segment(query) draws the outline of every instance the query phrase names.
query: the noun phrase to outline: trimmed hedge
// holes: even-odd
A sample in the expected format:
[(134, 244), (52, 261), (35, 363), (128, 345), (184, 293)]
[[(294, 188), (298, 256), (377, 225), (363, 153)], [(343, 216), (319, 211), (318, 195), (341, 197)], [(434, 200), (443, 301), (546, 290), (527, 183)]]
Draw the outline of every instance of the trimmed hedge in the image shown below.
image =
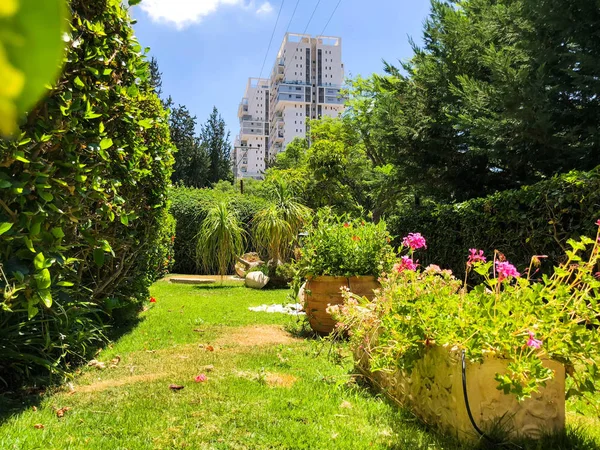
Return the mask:
[(128, 11), (117, 1), (72, 0), (70, 4), (72, 19), (63, 75), (48, 96), (31, 111), (21, 127), (21, 136), (12, 141), (0, 141), (0, 261), (3, 270), (0, 276), (0, 287), (4, 294), (0, 299), (0, 385), (12, 386), (41, 375), (44, 383), (55, 374), (66, 374), (65, 369), (92, 355), (97, 345), (105, 341), (104, 328), (111, 319), (127, 319), (135, 314), (149, 295), (148, 287), (164, 270), (172, 239), (173, 225), (167, 214), (167, 193), (173, 161), (167, 114), (149, 83), (150, 72), (141, 47), (135, 39)]
[[(181, 187), (170, 188), (169, 194), (171, 203), (170, 212), (175, 218), (177, 222), (174, 251), (175, 255), (174, 273), (187, 274), (201, 274), (196, 262), (196, 256), (197, 234), (209, 208), (219, 202), (225, 200), (236, 211), (244, 229), (248, 232), (246, 236), (247, 251), (255, 251), (255, 244), (251, 241), (250, 224), (256, 213), (265, 206), (266, 201), (260, 198), (231, 192), (221, 192), (216, 190)], [(210, 272), (216, 275), (218, 271), (215, 266)]]
[(600, 217), (600, 167), (590, 172), (571, 172), (534, 185), (524, 187), (519, 190), (504, 191), (491, 196), (452, 205), (431, 205), (412, 209), (389, 217), (388, 225), (398, 244), (403, 236), (411, 232), (421, 232), (427, 240), (428, 250), (418, 252), (416, 256), (422, 265), (433, 263), (452, 270), (459, 276), (463, 276), (469, 248), (483, 249), (489, 258), (496, 248), (521, 270), (528, 268), (532, 255), (547, 255), (548, 259), (542, 265), (542, 270), (547, 271), (563, 257), (567, 239), (584, 235), (595, 237), (597, 232), (596, 222)]

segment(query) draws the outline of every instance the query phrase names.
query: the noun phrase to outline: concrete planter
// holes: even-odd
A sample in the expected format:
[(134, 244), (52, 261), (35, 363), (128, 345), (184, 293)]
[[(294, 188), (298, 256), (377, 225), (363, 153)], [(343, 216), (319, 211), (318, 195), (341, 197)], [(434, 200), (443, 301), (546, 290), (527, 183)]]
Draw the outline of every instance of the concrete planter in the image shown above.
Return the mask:
[[(468, 416), (462, 382), (462, 361), (460, 352), (453, 352), (441, 347), (432, 347), (416, 364), (410, 374), (399, 369), (392, 373), (379, 371), (371, 373), (368, 352), (362, 348), (354, 353), (357, 368), (391, 399), (408, 408), (424, 422), (464, 441), (481, 439)], [(536, 439), (544, 433), (558, 432), (565, 428), (565, 368), (559, 363), (549, 360), (544, 364), (555, 372), (554, 378), (536, 394), (520, 404), (513, 395), (506, 395), (497, 389), (495, 374), (504, 372), (508, 364), (507, 360), (488, 358), (481, 363), (466, 363), (467, 395), (471, 412), (476, 425), (485, 432), (501, 429), (511, 438), (524, 437)], [(364, 347), (369, 348), (368, 341)]]
[(379, 289), (380, 285), (375, 276), (334, 277), (332, 276), (318, 276), (308, 280), (306, 284), (304, 293), (305, 305), (305, 310), (311, 326), (313, 330), (321, 334), (328, 334), (332, 332), (337, 322), (325, 311), (329, 305), (337, 305), (342, 304), (344, 300), (340, 290), (343, 287), (349, 288), (354, 294), (366, 297), (372, 300), (374, 297), (373, 289)]

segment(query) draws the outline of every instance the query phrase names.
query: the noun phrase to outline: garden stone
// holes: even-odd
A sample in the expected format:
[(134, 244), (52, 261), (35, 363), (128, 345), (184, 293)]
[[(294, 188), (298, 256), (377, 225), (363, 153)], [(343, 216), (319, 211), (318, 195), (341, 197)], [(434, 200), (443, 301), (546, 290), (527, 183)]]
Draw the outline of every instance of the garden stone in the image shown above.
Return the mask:
[(264, 264), (259, 255), (254, 252), (250, 252), (252, 253), (247, 253), (237, 258), (238, 262), (235, 264), (235, 268), (237, 275), (241, 278), (245, 278), (246, 276), (251, 270)]
[(259, 271), (255, 271), (247, 274), (245, 279), (245, 283), (246, 287), (256, 289), (261, 289), (265, 287), (269, 282), (269, 278), (263, 273)]

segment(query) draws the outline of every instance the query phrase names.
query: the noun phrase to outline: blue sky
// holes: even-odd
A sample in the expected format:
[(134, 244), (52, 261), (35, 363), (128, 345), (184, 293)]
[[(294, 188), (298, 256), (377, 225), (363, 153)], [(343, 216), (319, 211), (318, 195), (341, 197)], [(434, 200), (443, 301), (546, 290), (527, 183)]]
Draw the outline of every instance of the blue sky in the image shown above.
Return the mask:
[[(258, 77), (282, 0), (144, 0), (141, 4), (132, 8), (132, 14), (138, 21), (134, 28), (142, 46), (151, 48), (150, 54), (157, 58), (163, 75), (163, 91), (178, 103), (185, 104), (200, 123), (204, 122), (215, 104), (223, 116), (234, 138), (238, 130), (237, 108), (244, 91), (248, 77)], [(392, 62), (409, 58), (412, 52), (408, 40), (409, 35), (420, 43), (422, 24), (429, 10), (429, 0), (342, 0), (325, 31), (326, 35), (341, 36), (346, 75), (368, 75), (382, 72), (382, 59)], [(287, 27), (291, 20), (289, 31), (299, 33), (303, 32), (315, 7), (320, 0), (300, 0), (296, 13), (292, 18), (296, 0), (284, 0), (283, 8), (263, 73), (265, 77), (270, 71)], [(321, 0), (306, 33), (320, 35), (339, 0)]]

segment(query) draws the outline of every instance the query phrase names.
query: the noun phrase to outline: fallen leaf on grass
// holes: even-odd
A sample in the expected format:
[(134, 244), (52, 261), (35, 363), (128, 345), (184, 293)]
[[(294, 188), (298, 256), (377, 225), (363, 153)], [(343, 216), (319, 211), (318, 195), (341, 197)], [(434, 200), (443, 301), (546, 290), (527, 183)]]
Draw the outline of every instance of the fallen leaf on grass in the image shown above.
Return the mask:
[(210, 372), (214, 370), (214, 365), (208, 365), (203, 368), (203, 371), (208, 372)]
[(35, 412), (37, 412), (37, 407), (36, 406), (32, 406), (32, 410)]
[(340, 408), (349, 409), (353, 408), (351, 403), (347, 401), (343, 401), (340, 406)]
[(119, 363), (120, 363), (121, 359), (122, 358), (118, 355), (113, 359), (111, 361), (110, 368), (116, 368)]
[(35, 424), (34, 427), (36, 429), (43, 429), (45, 428), (43, 424)]
[(207, 347), (206, 345), (206, 350), (210, 352), (213, 352), (214, 351), (214, 347), (210, 345), (208, 345)]
[(171, 384), (170, 383), (169, 388), (174, 391), (178, 391), (184, 389), (184, 386), (181, 385)]
[(104, 370), (106, 368), (106, 364), (103, 362), (98, 361), (94, 359), (90, 361), (89, 360), (88, 366), (91, 367), (95, 367), (100, 370)]
[(64, 407), (62, 408), (54, 410), (56, 411), (57, 418), (61, 418), (66, 414), (64, 413), (68, 411), (72, 408), (68, 407)]

